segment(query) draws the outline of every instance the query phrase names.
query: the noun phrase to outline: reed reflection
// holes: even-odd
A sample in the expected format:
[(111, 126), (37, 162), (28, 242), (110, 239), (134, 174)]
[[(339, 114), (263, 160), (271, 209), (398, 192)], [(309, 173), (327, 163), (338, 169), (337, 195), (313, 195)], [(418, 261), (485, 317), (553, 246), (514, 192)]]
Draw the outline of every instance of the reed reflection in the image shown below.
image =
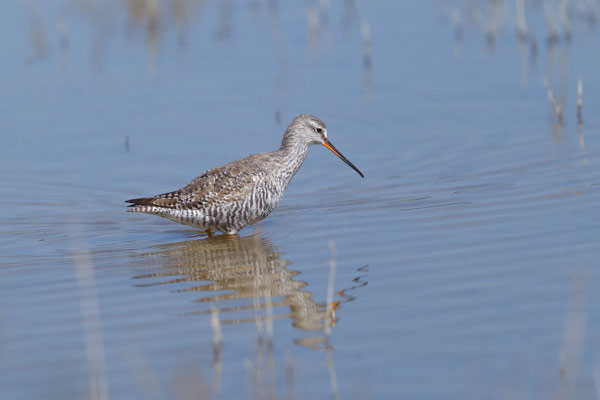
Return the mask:
[(161, 265), (159, 272), (136, 276), (135, 279), (145, 280), (137, 286), (169, 285), (189, 282), (191, 286), (176, 292), (196, 292), (203, 294), (195, 301), (201, 305), (201, 309), (189, 315), (211, 315), (211, 303), (215, 306), (220, 318), (220, 323), (224, 325), (247, 323), (255, 323), (259, 325), (264, 321), (268, 337), (269, 323), (272, 319), (290, 318), (293, 326), (304, 331), (318, 331), (334, 325), (337, 320), (334, 314), (340, 303), (355, 300), (346, 292), (367, 284), (359, 280), (365, 275), (354, 278), (351, 287), (339, 290), (337, 294), (339, 301), (334, 301), (332, 307), (327, 307), (325, 303), (316, 302), (312, 293), (304, 289), (308, 283), (295, 278), (301, 273), (287, 268), (292, 262), (283, 258), (283, 253), (278, 251), (269, 240), (258, 234), (230, 237), (223, 235), (171, 244), (156, 246), (156, 251), (147, 255), (158, 259)]

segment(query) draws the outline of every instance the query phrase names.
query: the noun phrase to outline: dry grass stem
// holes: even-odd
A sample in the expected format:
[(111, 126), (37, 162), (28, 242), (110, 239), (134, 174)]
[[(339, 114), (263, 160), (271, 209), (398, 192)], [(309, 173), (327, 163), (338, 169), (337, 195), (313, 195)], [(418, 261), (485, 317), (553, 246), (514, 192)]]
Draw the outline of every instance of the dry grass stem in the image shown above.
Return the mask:
[(554, 109), (555, 113), (557, 117), (560, 124), (563, 120), (563, 115), (562, 108), (560, 104), (557, 100), (555, 95), (553, 91), (549, 86), (548, 83), (547, 78), (544, 78), (543, 81), (544, 86), (546, 90), (548, 98), (550, 102)]
[(330, 382), (332, 393), (332, 398), (336, 400), (340, 398), (339, 395), (339, 391), (337, 375), (335, 367), (333, 361), (333, 349), (329, 346), (325, 347), (326, 357), (326, 364), (329, 372), (330, 378)]
[(265, 297), (266, 309), (265, 332), (268, 346), (272, 346), (273, 336), (273, 310), (272, 299), (270, 290), (268, 289)]
[(516, 16), (516, 25), (517, 33), (518, 37), (521, 42), (525, 42), (527, 40), (528, 32), (526, 19), (525, 12), (525, 7), (524, 0), (515, 0)]
[(263, 319), (262, 315), (260, 311), (261, 307), (257, 295), (253, 295), (253, 307), (255, 311), (254, 320), (256, 324), (257, 332), (257, 338), (260, 343), (263, 339)]
[(577, 112), (578, 124), (582, 124), (582, 79), (578, 77), (577, 88)]
[(222, 363), (221, 355), (223, 339), (218, 309), (211, 303), (211, 319), (210, 324), (213, 329), (213, 338), (212, 342), (213, 346), (213, 364), (215, 371), (214, 385), (213, 389), (214, 393), (220, 393), (221, 385)]
[(330, 265), (330, 271), (327, 292), (327, 312), (325, 328), (325, 334), (330, 335), (331, 331), (331, 327), (333, 322), (334, 316), (334, 307), (333, 302), (334, 288), (334, 284), (336, 268), (336, 247), (334, 241), (330, 241), (329, 244), (331, 254)]
[(213, 330), (213, 346), (219, 346), (222, 344), (223, 338), (220, 321), (218, 309), (213, 305), (211, 305), (211, 320), (210, 324)]
[[(74, 239), (73, 246), (73, 260), (79, 295), (80, 305), (86, 350), (86, 354), (88, 366), (89, 382), (89, 398), (96, 400), (109, 399), (108, 382), (106, 372), (105, 350), (101, 324), (100, 308), (91, 255), (84, 246), (81, 240)], [(76, 238), (80, 238), (82, 234), (73, 232), (70, 237)]]
[(574, 393), (579, 377), (579, 369), (581, 364), (586, 332), (587, 319), (589, 271), (585, 268), (581, 268), (575, 272), (571, 279), (570, 289), (568, 297), (567, 310), (565, 317), (562, 344), (559, 353), (559, 365), (561, 380), (560, 394), (558, 398), (569, 398), (570, 394)]

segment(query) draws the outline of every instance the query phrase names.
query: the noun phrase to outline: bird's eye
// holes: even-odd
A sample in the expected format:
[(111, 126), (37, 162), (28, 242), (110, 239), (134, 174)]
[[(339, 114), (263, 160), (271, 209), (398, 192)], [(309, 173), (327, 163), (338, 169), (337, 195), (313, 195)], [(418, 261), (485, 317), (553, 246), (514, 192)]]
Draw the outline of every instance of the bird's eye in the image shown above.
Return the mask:
[(323, 131), (322, 128), (316, 128), (316, 132), (320, 134), (322, 134)]

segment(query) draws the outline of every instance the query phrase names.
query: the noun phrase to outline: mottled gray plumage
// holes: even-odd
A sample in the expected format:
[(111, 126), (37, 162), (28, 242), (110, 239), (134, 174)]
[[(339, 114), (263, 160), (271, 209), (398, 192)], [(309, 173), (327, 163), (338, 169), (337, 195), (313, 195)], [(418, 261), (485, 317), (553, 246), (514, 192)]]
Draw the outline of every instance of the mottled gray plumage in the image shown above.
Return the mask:
[(267, 217), (276, 207), (289, 183), (304, 161), (310, 145), (317, 144), (325, 145), (361, 175), (363, 174), (338, 152), (328, 140), (326, 126), (320, 119), (308, 114), (299, 114), (290, 124), (284, 134), (280, 148), (274, 151), (251, 155), (204, 172), (181, 189), (152, 197), (127, 200), (131, 205), (128, 211), (155, 214), (190, 226), (233, 234), (238, 232), (247, 225), (253, 224)]

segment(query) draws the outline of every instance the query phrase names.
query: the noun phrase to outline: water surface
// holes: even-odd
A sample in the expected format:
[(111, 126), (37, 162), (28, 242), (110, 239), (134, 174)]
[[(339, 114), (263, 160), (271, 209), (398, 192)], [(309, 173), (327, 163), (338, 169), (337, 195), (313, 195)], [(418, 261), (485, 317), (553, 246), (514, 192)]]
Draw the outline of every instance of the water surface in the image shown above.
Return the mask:
[[(597, 398), (600, 325), (598, 286), (600, 178), (598, 32), (592, 21), (600, 15), (597, 2), (538, 2), (380, 2), (172, 1), (10, 2), (2, 5), (2, 78), (0, 169), (3, 189), (0, 201), (0, 398), (52, 398)], [(366, 174), (364, 180), (325, 149), (314, 147), (274, 213), (236, 237), (208, 236), (159, 217), (126, 213), (123, 200), (174, 190), (205, 170), (246, 155), (277, 148), (288, 121), (301, 112), (314, 113), (327, 123), (330, 140)], [(580, 121), (577, 115), (577, 79), (584, 88)], [(562, 111), (561, 119), (549, 101), (543, 77)]]

